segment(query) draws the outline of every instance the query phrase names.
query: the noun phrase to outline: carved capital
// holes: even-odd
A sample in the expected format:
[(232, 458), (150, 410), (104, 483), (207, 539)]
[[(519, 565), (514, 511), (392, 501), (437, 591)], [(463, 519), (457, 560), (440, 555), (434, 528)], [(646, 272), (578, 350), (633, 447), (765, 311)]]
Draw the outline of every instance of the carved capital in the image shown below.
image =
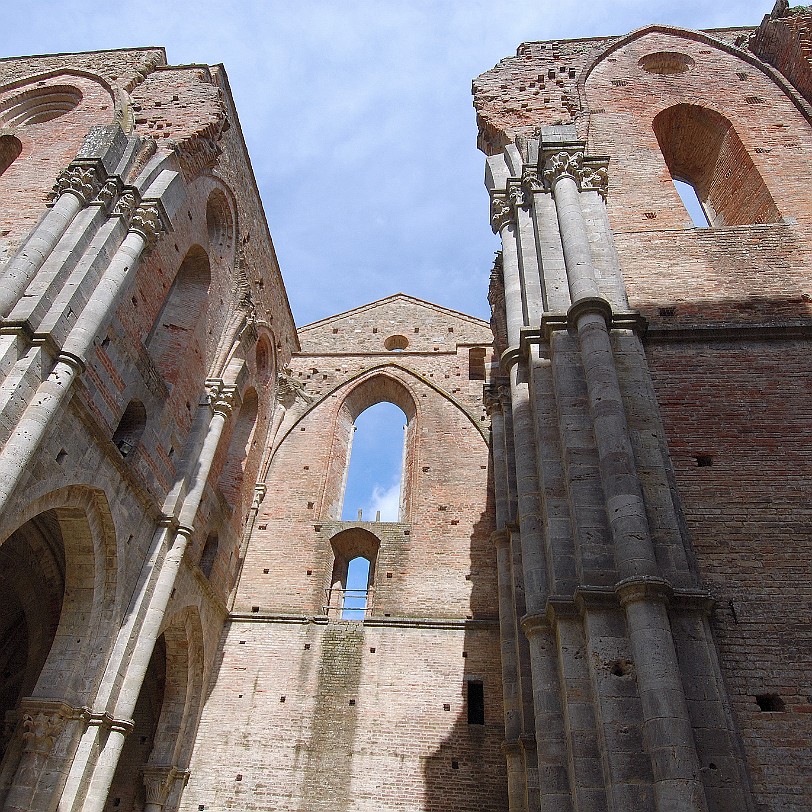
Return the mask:
[(561, 177), (569, 177), (578, 181), (583, 170), (584, 154), (580, 151), (562, 151), (547, 155), (544, 165), (543, 175), (545, 183), (551, 188)]
[(502, 529), (500, 530), (496, 530), (492, 532), (490, 538), (493, 544), (498, 547), (501, 546), (509, 546), (511, 539), (510, 532), (506, 529)]
[(53, 748), (55, 742), (66, 728), (67, 718), (63, 713), (57, 712), (49, 713), (43, 710), (35, 713), (24, 713), (22, 721), (22, 734), (25, 751), (42, 755), (48, 755)]
[(546, 615), (538, 614), (528, 614), (521, 618), (520, 624), (527, 638), (529, 639), (538, 634), (545, 634), (550, 632), (550, 625)]
[[(215, 414), (219, 414), (227, 419), (231, 414), (236, 403), (237, 387), (224, 385), (221, 380), (217, 380), (218, 385), (210, 390), (210, 403)], [(211, 381), (207, 381), (208, 386)]]
[(558, 151), (548, 155), (544, 162), (543, 178), (546, 185), (552, 190), (558, 180), (564, 177), (574, 179), (580, 191), (597, 191), (605, 201), (608, 188), (608, 160), (601, 158), (585, 158), (582, 150), (576, 149)]
[(597, 191), (605, 202), (608, 190), (608, 166), (604, 163), (597, 163), (594, 165), (585, 165), (579, 184), (581, 191)]
[(110, 177), (101, 187), (96, 196), (94, 202), (101, 204), (106, 211), (109, 211), (120, 195), (123, 184), (118, 177)]
[(483, 402), (487, 412), (490, 416), (495, 411), (501, 412), (502, 408), (502, 403), (499, 396), (499, 387), (496, 385), (490, 384), (483, 387)]
[(534, 194), (545, 190), (543, 178), (539, 176), (539, 172), (537, 167), (530, 165), (524, 165), (522, 173), (521, 184), (527, 196), (530, 197)]
[(526, 191), (521, 181), (511, 180), (508, 184), (507, 194), (508, 200), (513, 209), (514, 213), (520, 208), (525, 208), (529, 207), (532, 197)]
[(143, 778), (146, 791), (146, 803), (163, 807), (175, 781), (179, 778), (184, 777), (185, 773), (173, 766), (159, 765), (146, 765), (143, 769)]
[(96, 195), (101, 187), (101, 181), (96, 165), (78, 165), (74, 164), (62, 170), (57, 177), (50, 197), (54, 201), (67, 192), (73, 193), (83, 205), (87, 205)]
[(140, 197), (136, 191), (132, 189), (128, 189), (123, 192), (116, 202), (112, 212), (112, 216), (117, 216), (123, 219), (129, 224), (140, 202)]
[(138, 206), (132, 216), (129, 226), (129, 230), (141, 235), (145, 241), (148, 249), (152, 247), (160, 236), (168, 230), (161, 208), (157, 202), (147, 202)]
[(277, 386), (276, 395), (277, 401), (287, 408), (293, 406), (297, 399), (301, 399), (305, 404), (313, 403), (313, 398), (304, 392), (304, 384), (291, 376), (288, 370), (288, 374), (280, 373), (277, 376)]
[(669, 582), (657, 576), (635, 576), (623, 580), (615, 585), (615, 591), (623, 607), (636, 602), (657, 602), (668, 603), (674, 592), (673, 588)]
[(491, 223), (494, 233), (499, 233), (503, 227), (509, 223), (513, 222), (514, 211), (510, 201), (505, 194), (494, 194), (491, 200)]

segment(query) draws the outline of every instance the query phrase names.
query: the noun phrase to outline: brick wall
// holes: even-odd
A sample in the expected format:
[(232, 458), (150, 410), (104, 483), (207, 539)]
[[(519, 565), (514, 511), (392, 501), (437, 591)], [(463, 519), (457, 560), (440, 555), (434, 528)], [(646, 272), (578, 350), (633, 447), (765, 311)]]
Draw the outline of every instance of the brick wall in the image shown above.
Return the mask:
[[(182, 808), (306, 809), (501, 810), (506, 806), (506, 782), (501, 744), (504, 738), (494, 549), (489, 539), (494, 520), (489, 491), (488, 453), (481, 402), (482, 381), (468, 379), (468, 347), (489, 347), (491, 336), (485, 322), (399, 295), (301, 329), (302, 352), (291, 359), (289, 374), (312, 402), (297, 401), (275, 440), (265, 496), (249, 545), (231, 622), (224, 636), (223, 658), (206, 707)], [(397, 402), (410, 418), (406, 472), (410, 494), (401, 522), (341, 522), (340, 510), (349, 436), (357, 413), (381, 399)], [(375, 537), (374, 604), (363, 624), (323, 616), (335, 558), (331, 540), (348, 531)], [(485, 725), (468, 724), (466, 682), (482, 682), (485, 696)], [(384, 341), (392, 335), (408, 336), (409, 346), (401, 352), (387, 351)]]

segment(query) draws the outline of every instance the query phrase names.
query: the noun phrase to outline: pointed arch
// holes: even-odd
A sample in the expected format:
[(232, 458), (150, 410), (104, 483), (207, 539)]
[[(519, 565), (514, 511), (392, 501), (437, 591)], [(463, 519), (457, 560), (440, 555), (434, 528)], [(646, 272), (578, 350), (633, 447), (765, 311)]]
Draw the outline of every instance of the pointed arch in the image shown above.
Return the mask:
[(592, 111), (586, 89), (586, 82), (596, 67), (621, 48), (650, 34), (663, 34), (696, 42), (715, 48), (739, 59), (761, 72), (782, 90), (808, 122), (812, 123), (812, 107), (792, 86), (781, 73), (749, 52), (714, 37), (708, 33), (659, 24), (653, 24), (640, 28), (600, 46), (583, 68), (577, 80), (577, 87), (581, 109), (587, 114)]

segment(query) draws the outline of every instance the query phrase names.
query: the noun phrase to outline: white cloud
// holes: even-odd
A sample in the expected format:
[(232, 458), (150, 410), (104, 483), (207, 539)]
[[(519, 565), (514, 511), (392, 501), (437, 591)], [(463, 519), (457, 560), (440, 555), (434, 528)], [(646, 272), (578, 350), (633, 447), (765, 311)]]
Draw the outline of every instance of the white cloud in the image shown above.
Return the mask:
[(399, 518), (400, 483), (397, 483), (388, 488), (377, 485), (374, 486), (369, 500), (364, 510), (364, 519), (368, 521), (374, 521), (378, 510), (380, 512), (380, 521), (397, 522)]

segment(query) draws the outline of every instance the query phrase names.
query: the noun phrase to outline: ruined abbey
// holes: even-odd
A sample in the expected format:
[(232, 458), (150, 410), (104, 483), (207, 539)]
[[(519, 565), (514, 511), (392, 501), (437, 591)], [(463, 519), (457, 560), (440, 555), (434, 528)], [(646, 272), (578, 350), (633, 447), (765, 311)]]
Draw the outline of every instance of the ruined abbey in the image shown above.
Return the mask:
[[(10, 812), (227, 812), (810, 812), (812, 808), (812, 507), (812, 46), (812, 11), (780, 1), (759, 27), (699, 32), (654, 25), (617, 37), (527, 43), (473, 82), (490, 209), (482, 218), (502, 239), (490, 276), (491, 323), (399, 293), (303, 327), (295, 327), (223, 66), (170, 66), (159, 48), (0, 59), (0, 809)], [(399, 406), (406, 418), (398, 521), (342, 514), (356, 418), (381, 401)], [(347, 613), (350, 565), (359, 558), (370, 566), (359, 610)]]

